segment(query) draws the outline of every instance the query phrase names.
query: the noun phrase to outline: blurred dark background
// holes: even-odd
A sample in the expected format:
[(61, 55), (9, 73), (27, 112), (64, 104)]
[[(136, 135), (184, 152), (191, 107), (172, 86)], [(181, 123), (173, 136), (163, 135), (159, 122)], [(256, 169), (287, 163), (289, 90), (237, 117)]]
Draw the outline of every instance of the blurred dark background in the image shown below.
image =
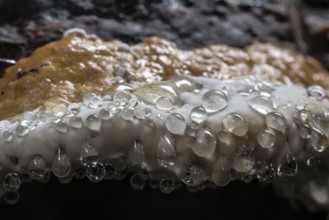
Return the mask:
[[(15, 60), (28, 55), (36, 48), (48, 42), (61, 38), (63, 32), (70, 28), (79, 27), (106, 40), (118, 39), (132, 44), (142, 41), (145, 37), (155, 35), (174, 41), (179, 48), (186, 49), (194, 48), (209, 44), (226, 44), (238, 47), (244, 47), (255, 41), (267, 42), (295, 50), (315, 57), (329, 69), (329, 0), (306, 0), (302, 1), (292, 0), (255, 0), (251, 1), (215, 0), (132, 0), (128, 1), (114, 0), (0, 0), (0, 72), (12, 64), (7, 60)], [(310, 213), (303, 207), (297, 208), (290, 205), (289, 201), (277, 195), (271, 186), (263, 187), (256, 183), (246, 184), (239, 181), (234, 182), (223, 188), (209, 189), (195, 193), (188, 192), (185, 187), (170, 194), (164, 194), (157, 189), (147, 188), (139, 192), (132, 189), (128, 179), (121, 181), (105, 181), (95, 184), (85, 180), (75, 180), (69, 184), (61, 184), (53, 177), (48, 184), (43, 184), (35, 182), (23, 185), (20, 191), (20, 199), (16, 205), (8, 205), (3, 202), (0, 203), (0, 219), (93, 219), (169, 219), (173, 218), (194, 219), (219, 219), (223, 220), (238, 219), (325, 219), (325, 213)], [(296, 31), (302, 32), (301, 39), (296, 38)], [(301, 41), (307, 45), (306, 49), (301, 46)]]

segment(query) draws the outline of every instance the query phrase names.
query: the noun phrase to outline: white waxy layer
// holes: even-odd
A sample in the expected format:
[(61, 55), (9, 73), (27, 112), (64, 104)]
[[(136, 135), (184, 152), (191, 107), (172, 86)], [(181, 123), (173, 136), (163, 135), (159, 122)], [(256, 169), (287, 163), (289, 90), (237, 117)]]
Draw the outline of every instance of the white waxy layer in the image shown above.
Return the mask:
[[(258, 78), (248, 77), (222, 81), (199, 77), (175, 76), (168, 80), (148, 85), (132, 84), (133, 91), (120, 92), (99, 97), (94, 94), (85, 95), (83, 102), (69, 105), (67, 109), (57, 105), (51, 114), (38, 111), (22, 114), (20, 120), (10, 122), (1, 120), (0, 145), (0, 171), (6, 176), (5, 180), (10, 183), (7, 188), (15, 188), (17, 181), (14, 174), (42, 175), (47, 171), (54, 171), (55, 175), (62, 178), (78, 168), (86, 166), (88, 178), (96, 183), (106, 176), (104, 164), (114, 158), (128, 158), (129, 165), (140, 166), (144, 171), (157, 176), (168, 175), (178, 178), (191, 187), (209, 180), (220, 186), (225, 185), (231, 180), (243, 177), (257, 178), (262, 182), (270, 182), (276, 174), (281, 178), (292, 178), (298, 173), (298, 163), (303, 162), (314, 156), (326, 156), (329, 130), (327, 113), (329, 102), (325, 97), (320, 97), (311, 89), (293, 85), (270, 84)], [(132, 184), (139, 181), (145, 174), (133, 175)], [(160, 184), (169, 184), (162, 180)], [(120, 164), (115, 167), (120, 170)], [(38, 164), (42, 167), (38, 171)]]

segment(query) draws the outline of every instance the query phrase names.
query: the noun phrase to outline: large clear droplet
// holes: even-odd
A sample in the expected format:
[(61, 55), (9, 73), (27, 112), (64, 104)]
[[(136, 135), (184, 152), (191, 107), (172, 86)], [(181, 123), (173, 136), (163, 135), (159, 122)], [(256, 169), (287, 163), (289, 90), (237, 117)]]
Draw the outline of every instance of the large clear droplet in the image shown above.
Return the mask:
[(168, 131), (174, 134), (184, 134), (186, 127), (186, 122), (183, 116), (177, 113), (172, 113), (166, 118), (165, 123), (166, 127)]
[(202, 124), (206, 122), (207, 120), (207, 113), (205, 109), (203, 107), (199, 106), (200, 107), (196, 107), (191, 110), (190, 116), (191, 120), (199, 124)]
[(55, 176), (59, 177), (60, 178), (66, 177), (70, 173), (71, 169), (71, 164), (69, 159), (65, 153), (64, 153), (63, 149), (59, 148), (57, 154), (54, 159), (52, 163), (52, 170)]
[(141, 190), (145, 187), (147, 179), (148, 179), (147, 175), (142, 173), (136, 173), (133, 175), (132, 176), (130, 180), (130, 183), (133, 189), (137, 190)]
[(87, 178), (91, 181), (96, 183), (102, 181), (105, 176), (105, 169), (104, 165), (100, 162), (98, 161), (96, 161), (87, 167), (86, 175), (87, 173)]
[(269, 129), (263, 129), (265, 130), (261, 130), (257, 135), (256, 138), (259, 145), (264, 148), (272, 148), (274, 146), (275, 142), (275, 136), (274, 132)]
[(325, 92), (323, 88), (322, 87), (317, 85), (312, 85), (314, 86), (311, 86), (307, 88), (307, 92), (308, 96), (309, 96), (318, 100), (322, 100), (325, 96)]
[(166, 97), (162, 97), (158, 98), (155, 104), (156, 108), (163, 111), (170, 111), (172, 109), (173, 105), (170, 99)]
[(312, 147), (318, 152), (324, 152), (328, 147), (328, 139), (326, 135), (320, 130), (314, 127), (313, 127), (311, 132), (311, 136), (310, 138)]
[(157, 160), (159, 164), (163, 167), (169, 168), (173, 166), (175, 164), (176, 154), (175, 144), (172, 136), (168, 134), (166, 134), (161, 138), (160, 139), (157, 150)]
[(98, 115), (94, 114), (90, 115), (86, 118), (86, 126), (91, 130), (96, 131), (100, 131), (101, 127), (101, 119)]
[(295, 157), (289, 152), (287, 152), (285, 156), (279, 164), (277, 168), (277, 175), (282, 178), (289, 179), (293, 177), (297, 174), (298, 170), (298, 166)]
[(103, 106), (103, 101), (101, 97), (93, 93), (89, 93), (83, 96), (83, 103), (90, 108), (94, 109), (95, 108), (99, 108)]
[(213, 131), (209, 128), (205, 127), (203, 127), (198, 130), (198, 131), (195, 138), (195, 141), (192, 146), (192, 151), (197, 155), (201, 157), (207, 157), (211, 156), (214, 151), (216, 147), (217, 140), (216, 136)]
[(268, 114), (270, 112), (274, 111), (274, 106), (272, 102), (269, 98), (262, 96), (257, 96), (250, 100), (249, 104), (252, 109), (261, 114), (264, 115)]
[(246, 135), (248, 131), (248, 123), (240, 114), (236, 113), (230, 113), (225, 116), (223, 120), (223, 124), (225, 128), (226, 129), (231, 133), (237, 136), (239, 136), (241, 137)]
[(225, 155), (221, 154), (216, 160), (213, 167), (212, 174), (212, 178), (214, 182), (217, 186), (223, 186), (227, 185), (230, 181), (231, 177), (230, 170), (230, 165), (229, 161)]
[(3, 182), (3, 186), (6, 191), (10, 192), (17, 191), (19, 188), (21, 184), (21, 180), (18, 174), (16, 173), (8, 173), (4, 178)]
[(99, 155), (97, 150), (94, 145), (90, 142), (88, 141), (84, 141), (81, 147), (80, 154), (80, 161), (83, 166), (88, 166), (92, 164), (98, 157)]
[(205, 109), (206, 111), (210, 113), (214, 113), (219, 111), (223, 109), (227, 106), (228, 102), (228, 100), (226, 95), (224, 92), (217, 90), (211, 90), (204, 94), (202, 98), (202, 105)]
[(184, 176), (181, 177), (181, 181), (183, 181), (186, 185), (193, 186), (197, 186), (199, 185), (205, 180), (206, 174), (205, 170), (201, 167), (197, 165), (190, 165), (192, 166), (188, 166), (188, 167), (185, 171), (185, 172)]
[(271, 112), (265, 116), (265, 120), (268, 127), (272, 128), (283, 133), (285, 133), (287, 125), (287, 122), (285, 118), (281, 113), (275, 112)]
[(41, 155), (34, 155), (30, 163), (28, 168), (28, 172), (31, 178), (35, 180), (42, 180), (45, 176), (47, 172), (47, 166), (45, 161), (42, 157)]
[(141, 164), (145, 159), (145, 155), (144, 148), (141, 142), (139, 141), (134, 141), (134, 142), (130, 149), (129, 150), (128, 155), (131, 162), (131, 163), (136, 164)]
[(16, 134), (21, 137), (26, 136), (29, 132), (29, 125), (32, 123), (28, 122), (30, 121), (24, 120), (22, 121), (17, 125), (16, 130)]
[(70, 117), (70, 121), (69, 122), (71, 127), (77, 129), (78, 129), (82, 128), (83, 124), (83, 121), (81, 117), (77, 115), (74, 115)]

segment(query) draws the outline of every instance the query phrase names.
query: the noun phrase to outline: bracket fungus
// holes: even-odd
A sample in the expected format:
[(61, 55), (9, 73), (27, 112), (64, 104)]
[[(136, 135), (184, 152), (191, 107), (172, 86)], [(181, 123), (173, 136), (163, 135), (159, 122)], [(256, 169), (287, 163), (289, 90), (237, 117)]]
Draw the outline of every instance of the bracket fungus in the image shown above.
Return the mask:
[[(206, 187), (225, 186), (231, 181), (239, 179), (247, 181), (256, 179), (263, 183), (270, 183), (286, 192), (287, 197), (300, 200), (311, 209), (329, 209), (328, 163), (329, 103), (327, 97), (329, 90), (329, 75), (316, 60), (267, 44), (255, 43), (244, 50), (222, 45), (213, 45), (189, 51), (178, 50), (172, 42), (155, 37), (146, 38), (142, 43), (131, 46), (119, 41), (105, 42), (95, 36), (88, 35), (80, 31), (70, 31), (62, 39), (39, 48), (29, 57), (20, 60), (5, 71), (4, 77), (0, 79), (0, 172), (2, 183), (0, 193), (6, 198), (6, 193), (11, 193), (11, 203), (25, 177), (44, 182), (52, 172), (62, 182), (68, 181), (74, 177), (79, 178), (86, 176), (92, 183), (128, 172), (132, 173), (131, 182), (133, 188), (142, 189), (148, 181), (156, 180), (161, 191), (168, 194), (183, 182), (191, 190)], [(319, 196), (319, 190), (324, 190), (326, 197)], [(285, 190), (293, 186), (294, 191)]]

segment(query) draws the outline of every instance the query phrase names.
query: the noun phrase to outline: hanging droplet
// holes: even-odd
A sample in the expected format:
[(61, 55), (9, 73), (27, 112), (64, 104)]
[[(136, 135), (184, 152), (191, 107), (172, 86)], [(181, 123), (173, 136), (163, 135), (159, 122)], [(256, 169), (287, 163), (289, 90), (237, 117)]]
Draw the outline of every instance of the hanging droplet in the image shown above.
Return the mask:
[(195, 138), (195, 141), (192, 146), (192, 151), (197, 155), (201, 157), (207, 157), (211, 156), (214, 151), (216, 147), (217, 140), (216, 136), (213, 131), (209, 128), (205, 127), (203, 127), (198, 130), (198, 131)]
[(58, 181), (63, 184), (67, 184), (71, 182), (72, 181), (74, 177), (74, 173), (73, 172), (69, 172), (68, 175), (67, 175), (64, 177), (58, 177)]
[(114, 96), (113, 100), (118, 102), (120, 106), (124, 106), (128, 104), (129, 100), (132, 98), (130, 94), (128, 92), (124, 91), (118, 91)]
[(104, 165), (100, 162), (98, 161), (94, 161), (96, 162), (90, 163), (92, 164), (87, 167), (86, 175), (87, 173), (87, 177), (91, 182), (95, 182), (96, 183), (102, 181), (105, 176), (105, 169)]
[(176, 154), (175, 144), (172, 136), (168, 134), (166, 134), (161, 138), (160, 139), (157, 150), (157, 160), (160, 165), (164, 167), (169, 168), (173, 166), (175, 164)]
[(68, 127), (66, 123), (64, 121), (60, 120), (56, 122), (55, 125), (56, 130), (61, 133), (66, 133), (68, 129)]
[(311, 134), (312, 130), (310, 126), (306, 125), (301, 125), (303, 126), (299, 126), (298, 129), (298, 133), (301, 138), (306, 139), (310, 138), (311, 136)]
[(273, 111), (274, 111), (274, 106), (272, 102), (269, 98), (262, 96), (257, 96), (250, 100), (249, 104), (252, 109), (259, 113), (263, 115), (265, 115)]
[(230, 113), (225, 116), (223, 120), (223, 124), (225, 128), (226, 129), (231, 133), (237, 136), (239, 136), (241, 137), (246, 135), (248, 131), (248, 123), (240, 114), (236, 113)]
[(257, 135), (256, 138), (259, 145), (264, 148), (272, 148), (274, 146), (275, 142), (275, 136), (274, 132), (269, 129), (263, 129), (265, 130), (261, 130)]
[(173, 105), (170, 99), (166, 97), (162, 97), (158, 98), (155, 104), (156, 108), (163, 111), (170, 111), (172, 109)]
[(206, 111), (210, 113), (215, 113), (227, 107), (228, 101), (226, 94), (224, 92), (217, 90), (211, 90), (204, 94), (202, 98), (202, 105), (205, 109)]
[(159, 184), (159, 189), (160, 187), (161, 192), (168, 194), (174, 191), (174, 189), (175, 189), (173, 180), (169, 178), (165, 178), (167, 179), (162, 179)]
[(317, 85), (312, 85), (314, 86), (310, 86), (307, 88), (307, 92), (308, 96), (309, 96), (318, 100), (322, 100), (325, 96), (325, 92), (323, 88), (322, 87)]
[(128, 158), (127, 158), (124, 156), (117, 156), (119, 157), (112, 158), (109, 162), (113, 167), (116, 171), (121, 172), (122, 172), (126, 170), (128, 166)]
[(13, 137), (13, 132), (8, 130), (4, 131), (3, 135), (2, 135), (5, 141), (8, 142), (12, 141)]
[(86, 126), (91, 130), (96, 131), (100, 131), (101, 127), (101, 119), (98, 115), (94, 114), (90, 115), (86, 118)]
[(70, 117), (70, 121), (69, 122), (71, 127), (77, 129), (79, 129), (83, 127), (83, 121), (81, 117), (77, 115), (74, 115)]
[(102, 120), (109, 120), (111, 118), (111, 114), (109, 109), (102, 109), (99, 111), (99, 115)]
[(282, 178), (286, 178), (288, 179), (293, 177), (297, 174), (298, 170), (298, 166), (296, 160), (293, 155), (289, 152), (287, 152), (285, 156), (279, 164), (277, 168), (277, 175)]
[(313, 127), (311, 132), (311, 136), (310, 139), (312, 147), (318, 152), (324, 152), (328, 147), (328, 139), (326, 135), (320, 130), (314, 127)]
[(263, 161), (258, 161), (255, 165), (254, 169), (255, 171), (256, 176), (259, 181), (263, 183), (268, 183), (272, 182), (275, 176), (275, 171), (272, 165), (273, 164), (269, 164)]
[(207, 120), (207, 113), (205, 109), (203, 107), (199, 106), (200, 107), (196, 107), (191, 110), (190, 116), (191, 120), (199, 124), (202, 124), (206, 122)]
[(186, 128), (186, 122), (183, 116), (177, 113), (172, 113), (166, 118), (165, 123), (166, 127), (168, 131), (174, 134), (184, 134), (184, 132)]
[(235, 154), (235, 157), (233, 161), (232, 167), (235, 171), (243, 173), (248, 173), (253, 167), (255, 163), (255, 157), (252, 152), (253, 151), (248, 150), (248, 146), (242, 144), (238, 144), (237, 151)]
[(217, 186), (223, 186), (227, 185), (230, 181), (231, 177), (230, 170), (230, 164), (228, 159), (225, 155), (221, 154), (216, 160), (213, 167), (212, 174), (212, 178), (214, 182)]
[(285, 133), (287, 125), (287, 122), (285, 118), (281, 113), (275, 112), (271, 112), (265, 116), (265, 119), (267, 126), (283, 133)]
[(318, 167), (321, 163), (321, 162), (320, 158), (319, 158), (312, 156), (311, 157), (307, 159), (306, 164), (308, 167)]
[(27, 135), (29, 132), (29, 125), (32, 123), (28, 122), (30, 121), (24, 120), (22, 121), (18, 124), (16, 128), (16, 132), (17, 136), (18, 136), (22, 137)]
[(90, 108), (94, 109), (97, 108), (103, 107), (103, 101), (101, 97), (93, 93), (89, 93), (83, 96), (83, 103)]
[(17, 203), (20, 197), (19, 193), (18, 191), (15, 191), (11, 192), (7, 192), (3, 195), (2, 199), (3, 197), (3, 200), (6, 204), (13, 205)]
[(133, 174), (130, 180), (130, 183), (133, 189), (137, 190), (141, 190), (145, 187), (147, 179), (148, 179), (147, 175), (142, 173), (137, 173)]
[(129, 150), (128, 155), (131, 163), (136, 164), (141, 164), (145, 159), (145, 155), (144, 148), (141, 142), (139, 141), (134, 141), (134, 142), (130, 149)]
[(8, 173), (4, 178), (3, 182), (3, 186), (6, 191), (10, 192), (17, 191), (21, 185), (21, 180), (18, 174), (16, 173)]
[(80, 152), (80, 161), (83, 166), (87, 166), (91, 165), (93, 161), (95, 161), (98, 157), (99, 155), (97, 150), (94, 145), (90, 142), (88, 141), (84, 141), (82, 144)]
[(120, 113), (121, 118), (125, 119), (123, 120), (127, 120), (129, 121), (133, 120), (134, 116), (134, 109), (131, 107), (126, 107), (122, 109)]
[(66, 177), (70, 173), (71, 169), (71, 163), (69, 159), (65, 153), (64, 152), (62, 148), (59, 148), (55, 157), (52, 163), (52, 170), (55, 176), (59, 177), (60, 178)]
[(28, 168), (28, 172), (31, 178), (35, 180), (41, 180), (45, 177), (47, 170), (47, 166), (45, 161), (42, 157), (41, 155), (34, 155), (30, 163)]
[(186, 185), (193, 186), (197, 186), (201, 184), (205, 179), (206, 175), (206, 173), (204, 169), (197, 165), (190, 165), (192, 166), (188, 166), (186, 170), (184, 176), (181, 177), (181, 181), (183, 181)]
[(68, 106), (67, 110), (73, 114), (77, 114), (80, 113), (81, 109), (80, 105), (77, 103), (72, 103)]
[(57, 104), (59, 105), (55, 105), (52, 109), (52, 111), (55, 117), (60, 118), (64, 117), (67, 113), (67, 106), (64, 104)]

